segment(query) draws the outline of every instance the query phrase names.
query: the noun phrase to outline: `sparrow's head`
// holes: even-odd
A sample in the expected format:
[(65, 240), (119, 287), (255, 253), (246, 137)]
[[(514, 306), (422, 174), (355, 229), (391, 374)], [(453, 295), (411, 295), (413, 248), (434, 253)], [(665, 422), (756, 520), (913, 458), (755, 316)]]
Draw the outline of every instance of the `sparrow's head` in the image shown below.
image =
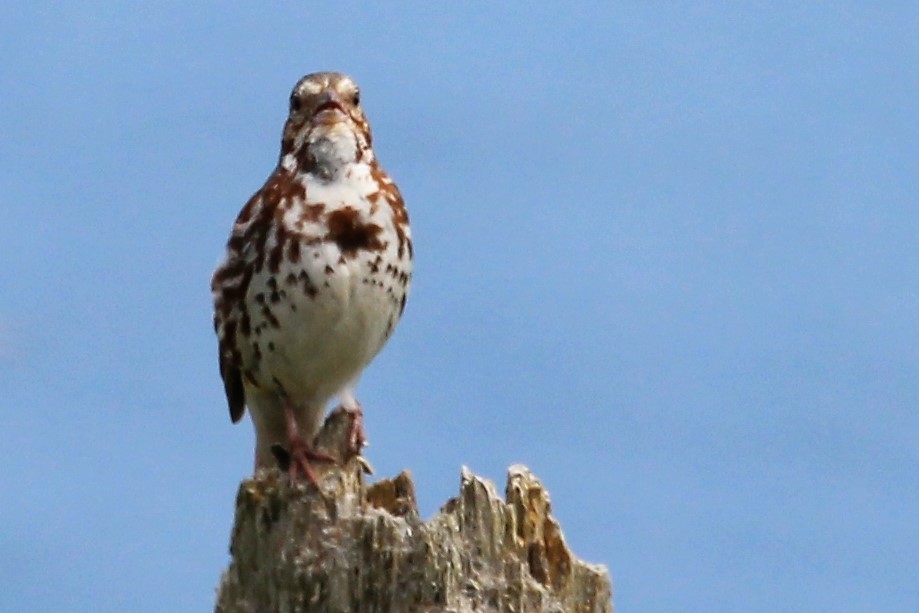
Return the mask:
[(371, 131), (360, 104), (360, 91), (355, 82), (348, 76), (338, 72), (320, 72), (308, 75), (299, 80), (291, 92), (289, 116), (284, 128), (281, 151), (281, 162), (283, 166), (304, 172), (333, 173), (339, 168), (350, 162), (363, 161), (372, 162)]

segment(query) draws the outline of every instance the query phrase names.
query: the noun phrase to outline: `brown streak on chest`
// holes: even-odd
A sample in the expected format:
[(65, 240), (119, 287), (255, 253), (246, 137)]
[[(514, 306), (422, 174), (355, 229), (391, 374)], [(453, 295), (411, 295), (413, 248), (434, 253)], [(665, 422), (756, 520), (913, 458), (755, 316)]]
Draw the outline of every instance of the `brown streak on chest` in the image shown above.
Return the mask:
[(325, 203), (317, 203), (315, 204), (311, 204), (304, 206), (298, 220), (302, 223), (318, 222), (325, 210)]
[(287, 252), (287, 258), (291, 263), (295, 263), (299, 262), (301, 255), (301, 245), (299, 240), (295, 238), (289, 242)]
[(389, 177), (378, 165), (374, 164), (371, 170), (371, 174), (386, 202), (392, 210), (392, 217), (398, 240), (398, 258), (403, 258), (407, 250), (409, 259), (413, 258), (413, 247), (407, 231), (409, 224), (408, 214), (401, 193)]
[(272, 208), (276, 208), (283, 200), (289, 203), (294, 200), (300, 199), (304, 199), (306, 195), (306, 191), (302, 182), (295, 180), (294, 175), (286, 170), (278, 167), (268, 180), (261, 191), (264, 198), (274, 203)]
[(382, 227), (376, 224), (363, 222), (360, 218), (360, 212), (352, 207), (346, 207), (329, 213), (326, 222), (328, 229), (325, 240), (335, 243), (341, 251), (344, 257), (354, 257), (359, 250), (366, 251), (378, 251), (383, 248), (383, 244), (379, 236), (382, 231)]
[(280, 270), (280, 264), (283, 258), (285, 250), (289, 244), (297, 245), (297, 252), (299, 255), (299, 245), (296, 237), (292, 236), (287, 230), (284, 225), (279, 223), (275, 227), (275, 243), (269, 254), (268, 263), (268, 269), (273, 274), (278, 274)]

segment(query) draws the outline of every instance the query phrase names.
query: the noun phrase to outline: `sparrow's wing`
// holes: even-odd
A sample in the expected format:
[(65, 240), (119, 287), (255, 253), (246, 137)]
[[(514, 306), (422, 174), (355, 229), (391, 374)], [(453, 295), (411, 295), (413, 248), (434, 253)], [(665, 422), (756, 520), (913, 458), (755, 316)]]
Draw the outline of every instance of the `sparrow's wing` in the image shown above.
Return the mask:
[(248, 231), (253, 211), (257, 209), (262, 198), (261, 193), (256, 193), (239, 214), (227, 245), (226, 258), (215, 270), (211, 283), (215, 311), (214, 316), (214, 326), (218, 339), (218, 357), (220, 373), (223, 381), (231, 419), (235, 423), (241, 419), (245, 411), (245, 397), (237, 338), (238, 333), (248, 334), (249, 317), (246, 311), (245, 299), (253, 273), (254, 263), (250, 257), (252, 237)]
[(225, 350), (225, 343), (221, 341), (219, 344), (219, 369), (224, 385), (230, 416), (233, 423), (238, 422), (244, 414), (245, 410), (245, 396), (241, 372), (239, 368), (235, 365), (232, 353)]

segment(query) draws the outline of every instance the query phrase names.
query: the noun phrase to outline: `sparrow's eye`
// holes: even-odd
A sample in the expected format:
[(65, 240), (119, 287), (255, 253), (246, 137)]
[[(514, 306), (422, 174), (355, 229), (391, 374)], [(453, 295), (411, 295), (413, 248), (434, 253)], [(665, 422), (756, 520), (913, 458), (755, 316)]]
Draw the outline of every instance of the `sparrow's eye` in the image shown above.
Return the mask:
[(300, 99), (296, 94), (292, 94), (290, 100), (290, 111), (295, 112), (300, 110), (302, 103)]
[(355, 106), (359, 105), (360, 101), (360, 92), (356, 89), (352, 97), (352, 101)]

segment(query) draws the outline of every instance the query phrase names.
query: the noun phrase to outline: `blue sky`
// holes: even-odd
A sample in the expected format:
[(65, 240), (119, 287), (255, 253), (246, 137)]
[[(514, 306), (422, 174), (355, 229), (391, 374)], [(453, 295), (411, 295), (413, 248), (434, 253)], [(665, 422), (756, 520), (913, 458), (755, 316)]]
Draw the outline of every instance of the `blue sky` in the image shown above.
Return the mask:
[(225, 563), (237, 482), (252, 470), (251, 424), (230, 426), (217, 370), (208, 282), (236, 213), (275, 165), (289, 89), (306, 72), (341, 69), (357, 78), (374, 131), (377, 154), (406, 196), (416, 240), (416, 275), (404, 320), (359, 387), (372, 446), (366, 452), (381, 476), (412, 469), (426, 517), (456, 491), (462, 463), (503, 485), (507, 465), (525, 462), (544, 480), (574, 553), (609, 567), (621, 611), (919, 611), (919, 257), (918, 11), (913, 3), (627, 3), (520, 6), (466, 3), (312, 7), (304, 3), (71, 3), (0, 8), (0, 389), (4, 391), (0, 416), (0, 611), (206, 611)]

